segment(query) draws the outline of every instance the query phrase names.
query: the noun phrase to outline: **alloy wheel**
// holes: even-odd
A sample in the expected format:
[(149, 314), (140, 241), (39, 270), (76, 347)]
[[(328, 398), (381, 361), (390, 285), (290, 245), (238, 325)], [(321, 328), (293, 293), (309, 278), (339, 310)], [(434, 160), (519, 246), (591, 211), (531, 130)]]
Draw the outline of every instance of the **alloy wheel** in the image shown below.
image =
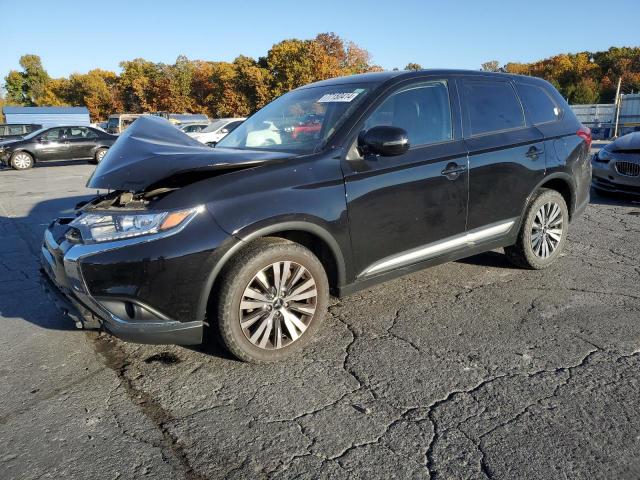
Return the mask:
[(27, 154), (23, 153), (19, 153), (15, 155), (15, 156), (12, 160), (13, 165), (18, 169), (26, 169), (30, 167), (32, 161), (31, 157)]
[(549, 258), (554, 252), (560, 243), (563, 232), (563, 215), (562, 210), (558, 204), (554, 202), (547, 202), (539, 209), (534, 218), (530, 239), (532, 249), (535, 255), (544, 259)]
[(100, 162), (106, 154), (108, 152), (105, 150), (99, 150), (96, 157), (97, 162)]
[(252, 279), (244, 290), (240, 304), (240, 326), (247, 339), (254, 345), (260, 348), (270, 350), (286, 347), (300, 338), (313, 320), (318, 298), (318, 293), (315, 280), (309, 271), (302, 265), (289, 261), (280, 261), (269, 265), (258, 272)]

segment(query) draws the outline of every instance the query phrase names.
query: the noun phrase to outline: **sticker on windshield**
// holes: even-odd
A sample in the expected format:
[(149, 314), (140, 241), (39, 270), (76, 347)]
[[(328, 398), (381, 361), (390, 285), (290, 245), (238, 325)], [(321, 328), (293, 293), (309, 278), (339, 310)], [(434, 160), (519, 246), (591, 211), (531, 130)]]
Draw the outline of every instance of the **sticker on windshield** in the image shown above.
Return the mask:
[(328, 93), (322, 96), (317, 102), (320, 103), (343, 102), (350, 102), (360, 94), (364, 89), (357, 89), (352, 92)]

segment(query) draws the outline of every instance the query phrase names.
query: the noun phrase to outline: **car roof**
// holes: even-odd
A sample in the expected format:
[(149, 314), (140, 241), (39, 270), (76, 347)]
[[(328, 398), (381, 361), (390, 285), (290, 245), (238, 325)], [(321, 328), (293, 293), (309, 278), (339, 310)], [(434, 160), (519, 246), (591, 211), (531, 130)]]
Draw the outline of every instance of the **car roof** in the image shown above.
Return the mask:
[(411, 70), (375, 72), (333, 78), (312, 83), (299, 87), (301, 89), (324, 86), (349, 84), (354, 83), (368, 83), (381, 84), (393, 80), (407, 79), (421, 77), (425, 75), (436, 76), (471, 76), (508, 79), (524, 79), (546, 83), (545, 81), (539, 78), (500, 72), (488, 72), (476, 70), (450, 69), (423, 69), (421, 70)]

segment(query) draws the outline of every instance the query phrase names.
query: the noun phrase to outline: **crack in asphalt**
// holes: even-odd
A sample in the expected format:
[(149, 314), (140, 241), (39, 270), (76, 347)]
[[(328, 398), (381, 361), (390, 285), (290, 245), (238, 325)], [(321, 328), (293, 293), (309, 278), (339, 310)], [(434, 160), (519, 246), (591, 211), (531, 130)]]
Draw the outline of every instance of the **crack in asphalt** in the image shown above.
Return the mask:
[(130, 401), (139, 408), (142, 412), (153, 424), (162, 435), (162, 441), (158, 444), (131, 434), (121, 426), (119, 420), (113, 415), (116, 422), (123, 434), (142, 442), (161, 449), (163, 460), (176, 471), (181, 471), (187, 480), (203, 480), (207, 478), (200, 474), (190, 465), (187, 454), (177, 437), (173, 435), (167, 425), (175, 420), (169, 412), (163, 408), (159, 401), (143, 390), (136, 388), (133, 381), (128, 378), (127, 373), (130, 364), (127, 360), (127, 355), (117, 343), (97, 335), (93, 338), (95, 350), (102, 356), (107, 367), (113, 370), (120, 382), (112, 392), (119, 388), (123, 388)]

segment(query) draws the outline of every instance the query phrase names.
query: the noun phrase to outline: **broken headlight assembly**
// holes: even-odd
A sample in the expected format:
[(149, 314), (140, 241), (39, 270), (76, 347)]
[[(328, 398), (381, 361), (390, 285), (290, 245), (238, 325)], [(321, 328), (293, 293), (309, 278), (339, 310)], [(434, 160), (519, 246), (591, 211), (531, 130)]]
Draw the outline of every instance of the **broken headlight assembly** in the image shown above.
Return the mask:
[(72, 221), (69, 225), (79, 231), (82, 238), (86, 243), (112, 241), (147, 235), (163, 233), (176, 233), (186, 226), (196, 215), (205, 209), (201, 206), (182, 210), (147, 213), (113, 213), (109, 212), (93, 213), (84, 213)]

